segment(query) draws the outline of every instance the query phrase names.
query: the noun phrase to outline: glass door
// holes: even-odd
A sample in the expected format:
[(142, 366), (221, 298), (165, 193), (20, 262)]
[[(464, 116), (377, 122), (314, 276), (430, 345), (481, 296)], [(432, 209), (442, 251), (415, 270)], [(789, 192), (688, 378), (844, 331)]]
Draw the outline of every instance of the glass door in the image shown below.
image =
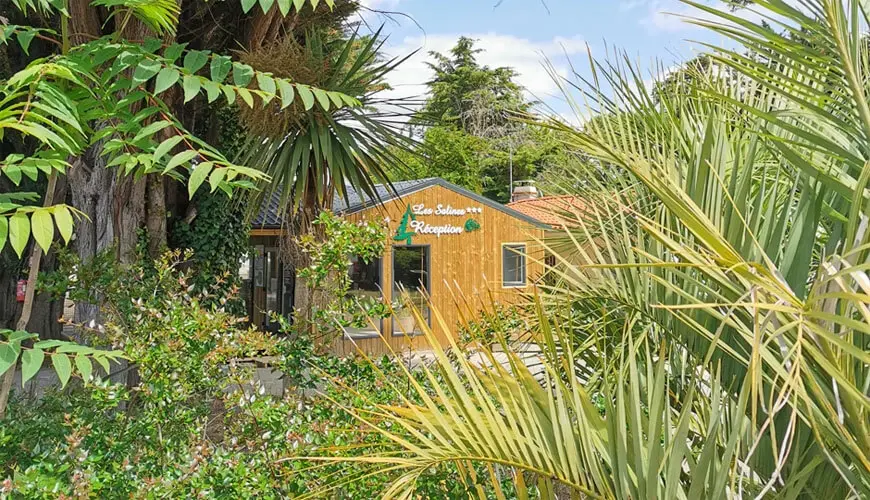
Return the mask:
[(430, 276), (429, 269), (430, 263), (429, 246), (393, 246), (393, 292), (392, 296), (394, 302), (398, 302), (398, 306), (393, 317), (393, 335), (414, 334), (421, 334), (422, 330), (413, 313), (413, 308), (417, 309), (428, 324), (430, 320), (430, 313), (426, 294), (430, 288)]
[(278, 325), (273, 325), (270, 316), (274, 313), (281, 314), (281, 300), (283, 280), (278, 249), (274, 248), (267, 248), (265, 251), (265, 275), (264, 279), (265, 291), (265, 324), (267, 329), (272, 329)]

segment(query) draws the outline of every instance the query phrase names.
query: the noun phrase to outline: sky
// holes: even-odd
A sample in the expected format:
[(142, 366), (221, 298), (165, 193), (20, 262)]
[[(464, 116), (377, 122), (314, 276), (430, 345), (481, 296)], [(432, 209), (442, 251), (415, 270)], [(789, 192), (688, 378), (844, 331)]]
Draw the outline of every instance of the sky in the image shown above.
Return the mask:
[[(567, 76), (574, 71), (588, 76), (587, 46), (594, 57), (601, 57), (615, 48), (623, 50), (643, 68), (647, 79), (652, 82), (652, 67), (671, 68), (697, 54), (700, 48), (694, 41), (725, 43), (716, 35), (684, 22), (678, 15), (693, 15), (692, 9), (677, 0), (363, 0), (363, 4), (371, 10), (363, 14), (366, 24), (374, 29), (385, 22), (384, 30), (389, 36), (385, 50), (389, 55), (402, 56), (418, 51), (413, 57), (401, 65), (389, 79), (393, 88), (390, 97), (422, 95), (431, 74), (425, 64), (429, 51), (447, 53), (461, 34), (478, 40), (478, 47), (485, 50), (478, 57), (480, 63), (495, 67), (508, 66), (518, 71), (518, 80), (527, 90), (530, 97), (571, 121), (580, 119), (573, 114), (543, 64), (547, 59), (560, 75)], [(379, 10), (401, 13), (389, 16), (375, 12)], [(705, 0), (714, 5), (719, 0)]]

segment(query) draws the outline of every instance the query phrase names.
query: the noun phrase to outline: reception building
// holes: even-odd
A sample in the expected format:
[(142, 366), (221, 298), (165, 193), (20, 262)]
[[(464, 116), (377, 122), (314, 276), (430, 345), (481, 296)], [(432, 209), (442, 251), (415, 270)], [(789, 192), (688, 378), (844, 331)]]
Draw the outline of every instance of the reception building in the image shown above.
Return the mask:
[[(387, 221), (389, 242), (382, 256), (369, 263), (350, 258), (349, 271), (353, 284), (351, 293), (375, 296), (397, 306), (401, 294), (406, 292), (443, 343), (449, 335), (456, 336), (462, 314), (473, 314), (474, 310), (492, 301), (512, 304), (531, 291), (542, 270), (544, 257), (536, 242), (550, 226), (540, 220), (438, 178), (394, 182), (393, 190), (378, 185), (379, 201), (374, 201), (351, 191), (348, 200), (337, 200), (332, 210), (352, 222), (373, 219)], [(265, 203), (254, 222), (250, 237), (255, 251), (243, 272), (249, 316), (254, 324), (268, 328), (269, 311), (289, 315), (293, 309), (295, 271), (281, 262), (279, 246), (283, 223), (278, 210), (279, 195), (275, 195)], [(409, 309), (399, 307), (393, 316), (367, 328), (349, 331), (334, 347), (337, 353), (356, 351), (356, 345), (371, 353), (384, 353), (388, 342), (396, 352), (421, 345), (423, 340), (414, 336), (421, 330)], [(430, 305), (443, 318), (443, 322), (434, 321)]]

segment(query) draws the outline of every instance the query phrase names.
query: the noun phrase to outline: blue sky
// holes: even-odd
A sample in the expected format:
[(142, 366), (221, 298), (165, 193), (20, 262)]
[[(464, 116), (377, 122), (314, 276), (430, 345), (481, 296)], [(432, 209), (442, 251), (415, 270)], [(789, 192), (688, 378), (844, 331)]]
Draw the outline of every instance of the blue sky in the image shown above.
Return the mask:
[[(486, 51), (478, 57), (482, 63), (492, 66), (512, 66), (519, 72), (519, 80), (535, 98), (544, 102), (562, 114), (568, 114), (568, 108), (560, 99), (558, 90), (542, 66), (544, 58), (550, 59), (560, 74), (566, 75), (571, 71), (566, 55), (580, 72), (585, 73), (588, 66), (586, 46), (590, 47), (594, 56), (604, 56), (608, 47), (623, 49), (644, 67), (651, 68), (656, 60), (667, 69), (697, 54), (698, 47), (688, 40), (720, 41), (706, 31), (687, 24), (668, 13), (689, 14), (693, 11), (678, 0), (500, 0), (449, 0), (362, 0), (371, 9), (401, 12), (411, 17), (414, 21), (398, 16), (388, 18), (373, 12), (364, 13), (364, 18), (373, 28), (386, 21), (385, 31), (389, 33), (388, 50), (391, 54), (406, 54), (421, 48), (415, 57), (404, 64), (391, 79), (395, 95), (414, 95), (426, 91), (422, 85), (430, 76), (424, 64), (429, 50), (447, 52), (461, 34), (480, 40), (478, 46)], [(714, 5), (719, 0), (706, 0)]]

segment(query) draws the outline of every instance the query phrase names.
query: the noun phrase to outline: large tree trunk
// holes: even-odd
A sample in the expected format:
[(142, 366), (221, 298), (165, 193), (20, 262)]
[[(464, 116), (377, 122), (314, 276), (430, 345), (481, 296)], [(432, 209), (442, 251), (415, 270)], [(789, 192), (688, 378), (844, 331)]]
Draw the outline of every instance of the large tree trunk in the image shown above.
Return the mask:
[(115, 236), (118, 259), (121, 264), (131, 264), (135, 262), (137, 245), (139, 241), (139, 231), (144, 226), (146, 207), (145, 208), (146, 178), (136, 179), (132, 177), (122, 177), (116, 181), (114, 212)]
[(155, 258), (167, 248), (167, 235), (165, 185), (164, 177), (157, 174), (151, 174), (147, 176), (147, 211), (146, 226), (148, 237), (148, 254), (151, 258)]
[[(74, 162), (68, 176), (71, 194), (71, 202), (74, 207), (83, 212), (86, 217), (78, 221), (75, 234), (74, 247), (79, 258), (84, 262), (89, 262), (99, 253), (111, 247), (114, 239), (114, 219), (112, 215), (114, 203), (114, 186), (115, 178), (112, 172), (105, 167), (105, 162), (99, 155), (102, 146), (98, 143)], [(74, 322), (81, 323), (99, 320), (99, 307), (95, 304), (77, 303), (75, 307)]]

